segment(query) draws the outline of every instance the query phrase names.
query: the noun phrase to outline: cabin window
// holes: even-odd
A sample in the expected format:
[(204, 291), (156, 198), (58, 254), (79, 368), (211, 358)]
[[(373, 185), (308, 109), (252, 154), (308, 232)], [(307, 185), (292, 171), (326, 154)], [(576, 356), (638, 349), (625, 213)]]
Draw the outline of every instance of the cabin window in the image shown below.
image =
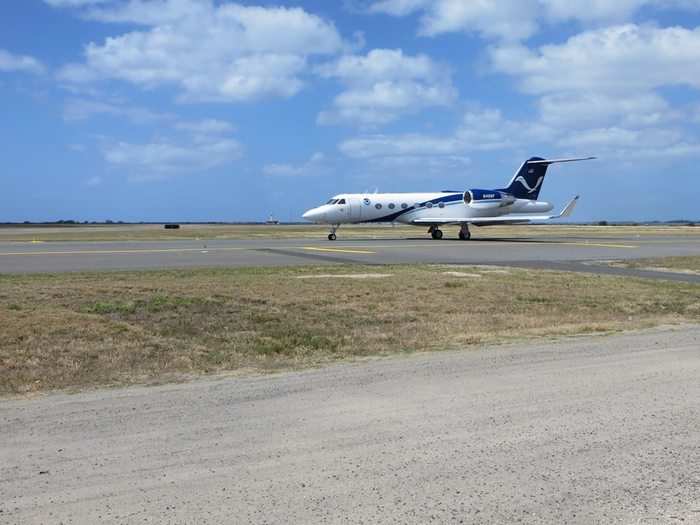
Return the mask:
[(408, 204), (406, 203), (402, 203), (401, 206), (402, 209), (406, 209), (408, 208)]
[(337, 199), (330, 199), (326, 204), (328, 205), (335, 204), (337, 201)]
[(346, 199), (340, 199), (337, 204), (340, 205), (345, 205), (346, 203)]
[(391, 209), (393, 210), (395, 208), (395, 204), (394, 203), (390, 203), (388, 206), (390, 210)]
[(381, 203), (377, 203), (375, 206), (376, 209), (378, 210), (382, 208), (382, 204)]

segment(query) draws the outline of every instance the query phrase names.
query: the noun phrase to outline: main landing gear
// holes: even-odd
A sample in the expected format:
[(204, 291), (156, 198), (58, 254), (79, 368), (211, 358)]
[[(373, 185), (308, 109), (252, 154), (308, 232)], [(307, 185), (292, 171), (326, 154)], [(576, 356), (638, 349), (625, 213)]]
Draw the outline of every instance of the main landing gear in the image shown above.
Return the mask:
[(332, 225), (331, 230), (328, 236), (328, 240), (331, 241), (335, 241), (337, 237), (336, 236), (336, 231), (339, 229), (340, 225)]
[(434, 240), (439, 240), (443, 238), (443, 232), (436, 226), (431, 226), (428, 231), (431, 235)]
[[(470, 240), (471, 236), (468, 223), (463, 223), (459, 232), (459, 239), (465, 241)], [(443, 233), (436, 224), (429, 228), (428, 232), (434, 240), (439, 240), (443, 238)]]

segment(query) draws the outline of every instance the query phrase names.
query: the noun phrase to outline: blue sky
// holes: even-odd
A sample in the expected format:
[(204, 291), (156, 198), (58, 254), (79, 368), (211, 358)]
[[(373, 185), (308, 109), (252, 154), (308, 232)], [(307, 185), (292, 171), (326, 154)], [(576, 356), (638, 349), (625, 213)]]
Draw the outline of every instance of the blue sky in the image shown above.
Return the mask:
[(700, 99), (700, 0), (336, 0), (231, 2), (207, 0), (24, 0), (3, 2), (0, 11), (0, 95), (2, 99), (0, 221), (49, 220), (261, 220), (272, 214), (283, 220), (298, 220), (303, 211), (335, 193), (370, 191), (424, 191), (501, 186), (528, 156), (597, 155), (598, 161), (552, 168), (540, 197), (561, 205), (575, 193), (582, 196), (575, 220), (699, 219)]

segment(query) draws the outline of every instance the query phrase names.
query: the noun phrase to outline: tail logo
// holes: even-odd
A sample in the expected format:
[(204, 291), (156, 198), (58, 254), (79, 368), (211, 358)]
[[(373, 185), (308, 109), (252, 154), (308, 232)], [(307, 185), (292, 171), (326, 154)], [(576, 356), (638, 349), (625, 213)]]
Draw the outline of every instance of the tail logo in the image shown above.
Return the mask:
[(544, 178), (544, 176), (540, 176), (537, 181), (534, 187), (530, 187), (525, 179), (521, 174), (521, 176), (516, 177), (515, 182), (520, 182), (526, 189), (531, 194), (538, 190), (542, 183)]

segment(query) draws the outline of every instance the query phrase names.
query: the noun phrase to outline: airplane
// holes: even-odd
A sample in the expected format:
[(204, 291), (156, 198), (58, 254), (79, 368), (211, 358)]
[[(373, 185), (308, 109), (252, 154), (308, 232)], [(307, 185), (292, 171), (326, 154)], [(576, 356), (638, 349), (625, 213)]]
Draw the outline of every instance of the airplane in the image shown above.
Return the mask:
[(468, 241), (471, 237), (469, 225), (480, 226), (528, 223), (532, 221), (542, 221), (570, 217), (580, 196), (575, 196), (558, 215), (543, 215), (553, 210), (553, 205), (538, 199), (548, 167), (553, 164), (593, 160), (597, 157), (553, 159), (533, 157), (524, 162), (512, 178), (508, 186), (501, 189), (469, 189), (465, 191), (447, 191), (428, 193), (406, 193), (340, 194), (333, 197), (324, 204), (305, 212), (302, 217), (312, 223), (330, 225), (329, 241), (336, 241), (336, 231), (344, 224), (377, 223), (401, 223), (418, 226), (429, 226), (428, 232), (436, 240), (442, 239), (443, 233), (439, 226), (460, 224), (459, 239)]

